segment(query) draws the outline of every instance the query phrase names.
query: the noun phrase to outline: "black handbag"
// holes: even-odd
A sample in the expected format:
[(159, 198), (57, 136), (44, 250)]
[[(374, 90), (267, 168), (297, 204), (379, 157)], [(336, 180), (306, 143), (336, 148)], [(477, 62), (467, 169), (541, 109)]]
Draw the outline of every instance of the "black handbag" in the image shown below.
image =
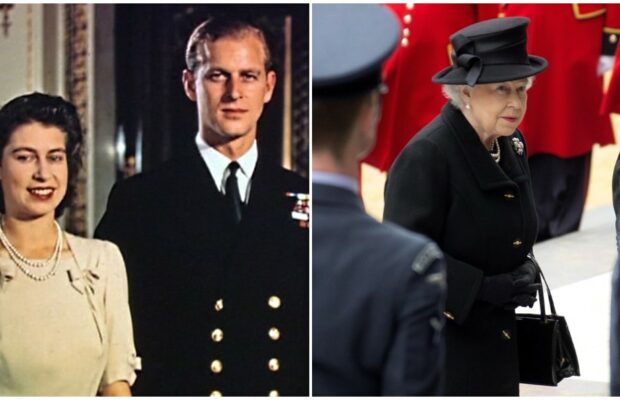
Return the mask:
[(516, 314), (516, 322), (519, 360), (520, 382), (541, 385), (556, 386), (564, 378), (580, 375), (578, 359), (565, 318), (557, 315), (551, 292), (541, 269), (532, 257), (533, 262), (546, 288), (551, 314), (546, 314), (543, 284), (538, 290), (541, 314)]

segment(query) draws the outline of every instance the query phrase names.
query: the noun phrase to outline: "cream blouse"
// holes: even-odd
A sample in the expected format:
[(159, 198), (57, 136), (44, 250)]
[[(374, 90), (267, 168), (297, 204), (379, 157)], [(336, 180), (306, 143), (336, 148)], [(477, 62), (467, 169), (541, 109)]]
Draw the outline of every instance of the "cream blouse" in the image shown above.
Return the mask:
[(133, 385), (136, 377), (135, 370), (140, 370), (140, 359), (136, 356), (128, 300), (126, 274), (123, 259), (117, 247), (110, 242), (82, 238), (64, 233), (74, 257), (61, 259), (55, 275), (45, 281), (37, 282), (24, 275), (9, 257), (0, 257), (0, 395), (40, 395), (87, 396), (94, 395), (106, 385), (123, 379)]

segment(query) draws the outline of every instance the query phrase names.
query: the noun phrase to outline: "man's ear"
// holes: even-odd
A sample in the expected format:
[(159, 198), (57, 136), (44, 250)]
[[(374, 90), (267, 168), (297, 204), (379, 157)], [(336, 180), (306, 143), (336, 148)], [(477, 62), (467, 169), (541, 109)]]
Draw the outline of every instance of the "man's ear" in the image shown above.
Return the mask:
[(182, 75), (182, 79), (184, 90), (186, 95), (191, 101), (195, 102), (197, 98), (196, 93), (195, 80), (193, 72), (187, 69), (184, 69)]
[(264, 97), (264, 103), (268, 103), (271, 99), (275, 88), (277, 79), (275, 71), (268, 71), (266, 77), (266, 89)]

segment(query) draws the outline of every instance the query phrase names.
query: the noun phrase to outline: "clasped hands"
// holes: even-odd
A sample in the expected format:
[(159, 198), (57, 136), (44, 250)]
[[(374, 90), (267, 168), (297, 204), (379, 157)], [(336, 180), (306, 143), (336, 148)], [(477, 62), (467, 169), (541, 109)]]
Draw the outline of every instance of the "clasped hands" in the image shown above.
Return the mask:
[(511, 272), (492, 276), (484, 277), (478, 294), (478, 299), (485, 301), (505, 309), (514, 309), (519, 306), (528, 307), (532, 307), (536, 300), (536, 293), (542, 284), (536, 282), (537, 278), (537, 270), (532, 261), (528, 260)]

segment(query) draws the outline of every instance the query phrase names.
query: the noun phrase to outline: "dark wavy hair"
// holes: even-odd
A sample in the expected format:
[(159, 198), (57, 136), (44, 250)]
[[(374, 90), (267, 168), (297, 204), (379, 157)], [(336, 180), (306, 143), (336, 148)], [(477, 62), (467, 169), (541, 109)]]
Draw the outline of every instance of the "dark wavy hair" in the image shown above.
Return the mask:
[(195, 28), (188, 41), (185, 54), (187, 70), (196, 72), (197, 68), (206, 62), (199, 47), (204, 41), (215, 41), (223, 37), (236, 36), (241, 35), (246, 32), (251, 32), (257, 35), (262, 43), (265, 59), (265, 70), (268, 71), (276, 70), (272, 59), (272, 52), (270, 44), (271, 40), (265, 17), (255, 16), (248, 14), (237, 14), (233, 15), (225, 14), (213, 14)]
[[(37, 122), (45, 126), (58, 128), (65, 133), (65, 140), (68, 168), (68, 185), (66, 194), (55, 210), (55, 218), (60, 217), (73, 200), (75, 194), (78, 174), (82, 164), (82, 149), (83, 137), (78, 114), (74, 105), (60, 97), (35, 92), (17, 97), (11, 100), (0, 109), (0, 157), (12, 134), (17, 128), (23, 125)], [(4, 195), (0, 186), (0, 212), (5, 213)]]

